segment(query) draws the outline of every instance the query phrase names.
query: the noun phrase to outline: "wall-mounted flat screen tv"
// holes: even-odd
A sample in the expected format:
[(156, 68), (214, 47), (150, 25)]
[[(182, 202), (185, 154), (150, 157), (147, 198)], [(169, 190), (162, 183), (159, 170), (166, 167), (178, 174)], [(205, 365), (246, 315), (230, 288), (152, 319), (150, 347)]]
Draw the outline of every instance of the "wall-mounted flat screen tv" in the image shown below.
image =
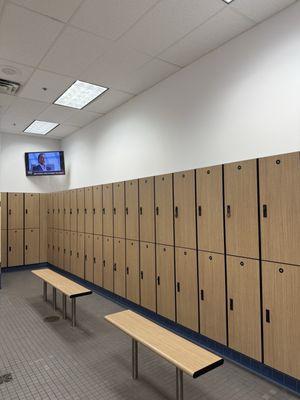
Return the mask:
[(64, 151), (47, 151), (45, 152), (31, 152), (25, 153), (25, 157), (26, 175), (29, 176), (60, 175), (65, 175), (64, 156)]

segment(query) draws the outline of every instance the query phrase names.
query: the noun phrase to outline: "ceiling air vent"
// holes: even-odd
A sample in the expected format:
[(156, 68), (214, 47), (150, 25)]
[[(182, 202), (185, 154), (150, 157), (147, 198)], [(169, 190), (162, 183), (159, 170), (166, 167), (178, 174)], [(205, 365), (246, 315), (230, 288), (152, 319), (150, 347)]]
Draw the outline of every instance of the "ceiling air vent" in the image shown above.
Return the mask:
[(2, 79), (0, 79), (0, 93), (11, 95), (15, 95), (19, 88), (20, 88), (20, 84), (16, 82), (9, 81)]

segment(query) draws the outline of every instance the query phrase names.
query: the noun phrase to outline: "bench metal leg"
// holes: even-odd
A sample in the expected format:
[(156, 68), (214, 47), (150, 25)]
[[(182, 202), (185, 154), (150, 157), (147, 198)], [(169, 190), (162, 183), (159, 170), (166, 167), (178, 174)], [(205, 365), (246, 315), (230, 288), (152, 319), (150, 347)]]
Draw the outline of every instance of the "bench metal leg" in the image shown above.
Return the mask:
[(176, 399), (179, 400), (183, 400), (183, 371), (178, 368), (176, 368)]
[(63, 315), (63, 319), (66, 319), (67, 317), (67, 301), (66, 296), (64, 293), (62, 296), (62, 303)]
[(76, 325), (76, 298), (72, 298), (72, 327), (75, 327)]
[(47, 282), (44, 281), (43, 284), (43, 299), (46, 303), (47, 299)]
[(56, 300), (56, 288), (53, 287), (53, 309), (55, 312), (57, 307)]
[(138, 342), (134, 339), (132, 339), (132, 377), (133, 379), (137, 379), (138, 377)]

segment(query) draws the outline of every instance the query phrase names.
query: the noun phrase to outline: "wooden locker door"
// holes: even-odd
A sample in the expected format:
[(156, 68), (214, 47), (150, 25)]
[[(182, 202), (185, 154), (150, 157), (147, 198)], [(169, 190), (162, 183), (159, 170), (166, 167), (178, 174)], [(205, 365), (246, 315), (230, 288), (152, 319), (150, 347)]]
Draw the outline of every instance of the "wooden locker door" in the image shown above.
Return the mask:
[(62, 269), (66, 269), (64, 267), (64, 231), (62, 230), (58, 230), (58, 267)]
[(113, 260), (113, 238), (111, 237), (104, 237), (103, 235), (103, 287), (108, 290), (112, 292), (113, 292)]
[(140, 305), (156, 313), (156, 273), (155, 250), (155, 244), (152, 243), (140, 242), (140, 284), (141, 298)]
[(8, 197), (7, 193), (1, 192), (3, 193), (0, 193), (1, 198), (0, 199), (1, 203), (0, 204), (1, 211), (0, 216), (0, 229), (7, 229), (7, 225), (8, 209)]
[(70, 207), (71, 209), (70, 200), (70, 191), (65, 191), (63, 195), (63, 199), (64, 217), (64, 228), (62, 228), (66, 231), (69, 231), (70, 229)]
[(196, 170), (197, 223), (198, 237), (198, 249), (218, 253), (224, 253), (224, 232), (223, 209), (223, 190), (222, 165), (207, 168), (203, 168)]
[(300, 265), (300, 250), (299, 246), (300, 238), (300, 184), (300, 152), (293, 153), (259, 159), (260, 191), (261, 239), (262, 259), (265, 260), (281, 262)]
[(102, 286), (103, 278), (103, 267), (102, 246), (102, 236), (100, 235), (94, 235), (94, 283), (99, 286)]
[(77, 232), (77, 193), (76, 189), (70, 191), (70, 230), (74, 232)]
[(8, 247), (7, 240), (8, 230), (4, 229), (0, 229), (0, 237), (1, 243), (0, 247), (1, 251), (0, 258), (1, 266), (2, 268), (7, 267), (8, 259)]
[(69, 272), (71, 271), (70, 258), (70, 231), (63, 231), (64, 237), (64, 269)]
[(224, 167), (225, 208), (226, 238), (226, 246), (227, 254), (259, 259), (259, 246), (257, 188), (257, 160), (250, 160), (240, 162), (227, 164)]
[(175, 248), (176, 270), (176, 291), (177, 313), (177, 322), (182, 325), (194, 331), (199, 331), (199, 321), (198, 298), (198, 285), (197, 262), (197, 254), (195, 250), (179, 248)]
[(25, 229), (25, 244), (24, 261), (25, 265), (34, 264), (40, 263), (39, 262), (40, 258), (39, 253), (39, 229)]
[(59, 192), (58, 194), (57, 192), (58, 200), (58, 213), (57, 211), (58, 217), (58, 224), (57, 228), (61, 230), (65, 229), (64, 228), (64, 200), (63, 196), (64, 196), (63, 192)]
[(264, 315), (263, 319), (264, 341), (264, 363), (272, 367), (299, 380), (300, 378), (300, 279), (300, 270), (298, 266), (284, 265), (268, 262), (262, 262), (262, 269), (263, 305)]
[(113, 199), (112, 184), (107, 184), (103, 185), (103, 217), (102, 215), (103, 221), (103, 235), (109, 236), (113, 237)]
[(102, 208), (103, 210), (102, 201), (102, 187), (103, 186), (99, 185), (93, 187), (93, 211), (94, 217), (93, 215), (94, 222), (93, 220), (94, 230), (94, 234), (97, 235), (102, 235)]
[(199, 279), (200, 329), (200, 333), (205, 336), (222, 344), (226, 345), (227, 341), (226, 336), (226, 296), (225, 289), (226, 285), (225, 278), (225, 255), (210, 253), (199, 251), (198, 255), (199, 267)]
[(126, 240), (126, 298), (130, 300), (135, 303), (140, 304), (140, 289), (139, 285), (140, 281), (139, 276), (140, 272), (139, 271), (139, 241), (134, 241)]
[(228, 341), (229, 347), (261, 362), (261, 322), (260, 299), (260, 284), (259, 261), (255, 260), (241, 258), (237, 257), (227, 256), (227, 273), (228, 311)]
[(126, 296), (125, 277), (125, 261), (126, 263), (125, 252), (126, 244), (125, 239), (118, 238), (114, 238), (114, 293), (120, 296), (124, 297)]
[(175, 322), (175, 273), (174, 258), (175, 256), (174, 251), (174, 247), (161, 245), (156, 245), (156, 250), (157, 288), (157, 313)]
[(53, 238), (52, 242), (53, 246), (53, 265), (57, 267), (58, 267), (58, 248), (59, 244), (58, 233), (58, 229), (53, 229)]
[(23, 229), (24, 221), (24, 217), (23, 200), (24, 196), (23, 193), (8, 193), (8, 229), (12, 229), (16, 230)]
[(125, 186), (124, 182), (118, 182), (113, 184), (113, 201), (114, 205), (113, 210), (114, 218), (113, 216), (114, 224), (114, 237), (121, 238), (125, 238)]
[(85, 233), (93, 234), (93, 217), (94, 219), (93, 210), (93, 189), (92, 187), (88, 187), (84, 189), (85, 203)]
[(38, 261), (42, 263), (47, 262), (47, 223), (48, 213), (47, 215), (48, 207), (47, 202), (48, 194), (40, 194), (40, 202), (39, 213), (40, 211), (39, 219), (40, 223), (39, 228), (40, 237), (39, 238), (39, 244), (40, 248), (39, 250), (40, 256), (40, 260)]
[(139, 201), (140, 223), (140, 241), (155, 243), (155, 216), (154, 207), (155, 209), (154, 200), (154, 177), (139, 179)]
[(133, 240), (139, 240), (139, 214), (138, 210), (139, 204), (138, 181), (137, 179), (135, 180), (125, 181), (125, 202), (126, 206), (125, 210), (126, 220), (126, 238)]
[(70, 231), (70, 265), (71, 273), (75, 275), (77, 275), (77, 232)]
[(77, 194), (77, 232), (84, 233), (85, 225), (85, 213), (84, 215), (85, 204), (84, 193), (85, 189), (83, 188), (76, 190)]
[(94, 256), (93, 254), (94, 238), (92, 234), (85, 233), (85, 272), (84, 279), (92, 283), (94, 282)]
[(40, 199), (40, 195), (35, 193), (25, 193), (24, 203), (25, 205), (25, 229), (39, 229), (39, 217)]
[(76, 275), (83, 279), (84, 279), (85, 259), (85, 237), (84, 233), (78, 233), (77, 236), (77, 251), (76, 270)]
[(175, 245), (179, 247), (183, 247), (192, 249), (196, 249), (196, 215), (195, 211), (196, 207), (195, 200), (195, 171), (193, 170), (174, 173), (174, 207)]
[(24, 263), (24, 257), (23, 259), (24, 251), (24, 230), (20, 229), (16, 230), (15, 229), (11, 229), (9, 230), (8, 231), (8, 267), (15, 266), (23, 265)]
[(53, 193), (48, 193), (47, 196), (47, 227), (49, 228), (53, 228)]
[(171, 173), (167, 175), (157, 176), (155, 178), (155, 210), (156, 238), (156, 242), (160, 244), (170, 245), (174, 245), (174, 233), (173, 204), (173, 178)]
[(59, 205), (58, 198), (58, 192), (52, 194), (53, 210), (53, 227), (54, 229), (58, 229), (58, 209)]
[(53, 265), (53, 230), (52, 228), (48, 228), (47, 231), (47, 262)]

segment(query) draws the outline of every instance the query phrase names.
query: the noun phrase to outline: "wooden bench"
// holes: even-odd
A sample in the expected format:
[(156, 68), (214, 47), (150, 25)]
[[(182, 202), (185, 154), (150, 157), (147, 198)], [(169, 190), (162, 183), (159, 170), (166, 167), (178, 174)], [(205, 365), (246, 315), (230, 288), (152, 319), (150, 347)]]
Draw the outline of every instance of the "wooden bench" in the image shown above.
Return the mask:
[(53, 307), (55, 311), (57, 307), (56, 300), (56, 291), (59, 290), (62, 294), (63, 318), (66, 319), (67, 317), (67, 305), (66, 300), (68, 296), (72, 302), (72, 327), (76, 326), (76, 298), (87, 295), (92, 294), (92, 291), (53, 271), (49, 269), (45, 268), (46, 269), (32, 270), (31, 272), (38, 277), (43, 280), (43, 295), (44, 301), (47, 301), (47, 283), (53, 287)]
[(183, 372), (195, 378), (208, 372), (223, 364), (224, 360), (214, 354), (179, 336), (143, 317), (129, 310), (127, 310), (106, 316), (105, 319), (120, 329), (127, 334), (132, 337), (132, 375), (133, 379), (138, 379), (138, 341), (176, 366), (176, 396), (177, 400), (183, 400)]

